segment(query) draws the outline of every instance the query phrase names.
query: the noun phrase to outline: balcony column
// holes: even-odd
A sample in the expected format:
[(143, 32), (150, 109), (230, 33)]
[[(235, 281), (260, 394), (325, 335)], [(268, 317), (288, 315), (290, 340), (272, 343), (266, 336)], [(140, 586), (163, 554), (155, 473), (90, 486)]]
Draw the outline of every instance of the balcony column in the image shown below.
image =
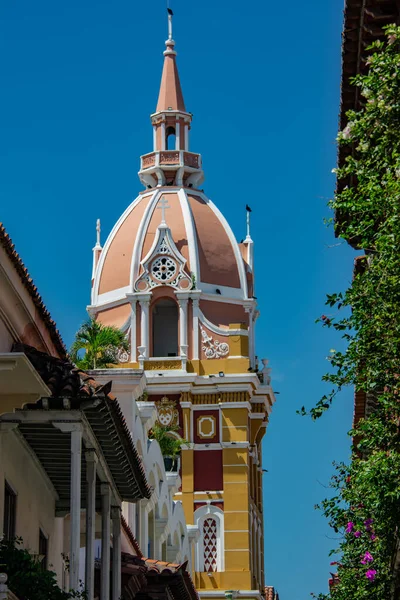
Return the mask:
[(187, 124), (186, 123), (184, 127), (185, 139), (185, 144), (184, 149), (187, 151), (189, 151), (189, 125)]
[(94, 596), (94, 570), (95, 558), (94, 554), (95, 532), (95, 524), (96, 514), (95, 510), (96, 490), (96, 465), (98, 461), (95, 452), (91, 450), (86, 452), (85, 456), (86, 460), (87, 501), (86, 508), (86, 532), (85, 555), (85, 586), (88, 600), (93, 600)]
[(161, 151), (167, 150), (166, 149), (166, 125), (165, 121), (162, 121), (161, 126)]
[(153, 125), (153, 151), (156, 151), (157, 149), (157, 129), (155, 125)]
[(71, 466), (70, 489), (70, 555), (69, 559), (70, 565), (70, 589), (75, 590), (79, 590), (79, 568), (80, 546), (81, 503), (81, 457), (83, 429), (81, 424), (73, 424), (71, 427)]
[(255, 368), (255, 359), (253, 349), (253, 343), (254, 327), (253, 322), (254, 304), (254, 300), (250, 301), (245, 301), (244, 306), (245, 311), (248, 315), (248, 352), (250, 367)]
[(175, 147), (176, 150), (180, 150), (180, 124), (178, 120), (176, 123), (175, 132), (176, 136)]
[(127, 294), (127, 298), (131, 304), (130, 325), (130, 362), (136, 362), (137, 350), (136, 328), (137, 306), (137, 299), (136, 294)]
[(256, 309), (254, 309), (253, 314), (253, 329), (251, 353), (255, 364), (255, 367), (257, 367), (258, 360), (255, 354), (256, 349), (255, 336), (255, 332), (256, 328), (255, 325), (260, 313), (260, 311)]
[(187, 292), (175, 292), (178, 300), (179, 310), (179, 332), (180, 354), (182, 358), (182, 367), (185, 368), (187, 360), (188, 352), (188, 320), (187, 309), (188, 305), (189, 293)]
[(113, 537), (113, 552), (112, 575), (112, 600), (120, 600), (121, 594), (121, 508), (118, 506), (113, 506), (111, 510)]
[(110, 528), (110, 515), (111, 493), (109, 485), (105, 483), (101, 485), (102, 506), (101, 525), (102, 523), (101, 542), (101, 589), (100, 600), (109, 600), (110, 594), (110, 537), (111, 533)]
[(142, 363), (140, 368), (143, 368), (144, 359), (149, 357), (149, 307), (151, 296), (151, 294), (138, 294), (137, 297), (138, 297), (141, 309), (141, 335), (140, 346), (138, 346), (139, 354), (139, 363)]
[(192, 341), (193, 339), (192, 356), (193, 360), (199, 360), (199, 314), (200, 316), (199, 302), (201, 291), (191, 291), (192, 305), (193, 316), (192, 325)]

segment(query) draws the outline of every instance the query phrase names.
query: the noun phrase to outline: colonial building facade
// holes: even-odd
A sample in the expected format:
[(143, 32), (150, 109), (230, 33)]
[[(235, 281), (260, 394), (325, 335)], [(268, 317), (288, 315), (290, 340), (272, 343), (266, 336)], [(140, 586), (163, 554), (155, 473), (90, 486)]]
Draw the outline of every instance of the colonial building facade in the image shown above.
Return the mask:
[[(147, 438), (148, 428), (155, 419), (154, 410), (142, 410), (133, 430), (128, 427), (117, 399), (111, 393), (111, 382), (100, 383), (91, 376), (75, 367), (67, 358), (66, 350), (54, 323), (4, 227), (0, 223), (0, 536), (8, 543), (17, 537), (43, 568), (54, 572), (59, 586), (65, 591), (86, 589), (88, 600), (130, 600), (134, 595), (146, 600), (156, 593), (160, 599), (198, 600), (190, 574), (190, 548), (194, 543), (193, 530), (187, 528), (182, 504), (172, 498), (180, 486), (179, 473), (166, 473), (158, 442)], [(0, 600), (18, 600), (18, 580), (23, 580), (23, 574), (15, 576), (15, 566), (2, 561), (0, 577)], [(140, 547), (128, 524), (128, 519), (139, 533), (144, 525), (135, 522), (135, 515), (150, 516), (158, 537), (151, 547)]]
[[(151, 115), (153, 149), (140, 158), (139, 178), (144, 188), (120, 217), (102, 247), (100, 237), (100, 224), (93, 254), (92, 292), (89, 313), (104, 324), (116, 326), (125, 332), (130, 342), (130, 353), (122, 353), (117, 368), (96, 371), (96, 380), (103, 382), (111, 380), (140, 455), (151, 464), (156, 458), (146, 446), (142, 431), (151, 429), (155, 419), (184, 441), (181, 454), (180, 476), (181, 484), (175, 493), (176, 511), (182, 508), (192, 543), (190, 550), (180, 550), (180, 559), (189, 561), (200, 598), (240, 597), (257, 599), (265, 595), (261, 443), (275, 398), (270, 383), (268, 360), (263, 360), (259, 371), (255, 347), (255, 324), (259, 313), (254, 295), (253, 243), (248, 225), (247, 235), (242, 243), (238, 243), (226, 219), (201, 188), (204, 177), (201, 156), (190, 148), (191, 113), (186, 109), (178, 73), (171, 15), (156, 113)], [(159, 490), (153, 488), (153, 504), (133, 507), (126, 517), (141, 546), (166, 557), (179, 547), (179, 540), (171, 540)]]

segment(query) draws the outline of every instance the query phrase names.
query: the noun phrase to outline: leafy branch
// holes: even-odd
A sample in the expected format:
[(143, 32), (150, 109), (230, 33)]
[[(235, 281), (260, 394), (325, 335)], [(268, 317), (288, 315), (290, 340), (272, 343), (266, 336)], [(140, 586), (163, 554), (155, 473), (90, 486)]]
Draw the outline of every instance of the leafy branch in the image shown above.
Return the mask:
[(338, 144), (351, 150), (344, 162), (337, 170), (338, 190), (329, 205), (336, 215), (335, 229), (341, 238), (364, 249), (365, 255), (356, 261), (353, 280), (347, 291), (328, 295), (326, 302), (330, 314), (319, 317), (323, 327), (335, 329), (344, 340), (346, 348), (343, 352), (332, 350), (329, 359), (331, 369), (322, 379), (333, 387), (309, 412), (303, 407), (299, 412), (317, 420), (330, 407), (336, 396), (346, 386), (352, 386), (369, 401), (368, 414), (348, 433), (353, 439), (352, 462), (348, 465), (336, 465), (336, 472), (331, 481), (333, 497), (323, 501), (320, 507), (335, 532), (341, 536), (337, 550), (338, 560), (333, 562), (337, 576), (329, 594), (313, 596), (322, 600), (390, 600), (400, 585), (396, 559), (399, 546), (400, 500), (400, 188), (400, 27), (388, 26), (386, 30), (387, 41), (376, 41), (370, 49), (368, 74), (355, 77), (353, 82), (360, 90), (364, 103), (362, 110), (347, 112), (348, 124), (338, 137)]

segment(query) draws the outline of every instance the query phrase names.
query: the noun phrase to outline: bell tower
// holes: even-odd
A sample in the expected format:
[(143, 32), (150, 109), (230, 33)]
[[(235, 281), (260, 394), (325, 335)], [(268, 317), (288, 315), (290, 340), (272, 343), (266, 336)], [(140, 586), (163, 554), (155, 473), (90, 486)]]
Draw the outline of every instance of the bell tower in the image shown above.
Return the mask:
[(189, 152), (189, 133), (192, 119), (192, 115), (186, 111), (176, 61), (175, 42), (172, 37), (172, 14), (168, 14), (168, 38), (165, 43), (164, 60), (159, 96), (155, 113), (151, 115), (151, 121), (153, 128), (153, 152), (141, 156), (141, 168), (139, 172), (140, 180), (146, 188), (150, 189), (156, 186), (169, 185), (184, 185), (197, 188), (204, 180), (200, 154)]
[[(262, 482), (262, 442), (275, 399), (267, 360), (258, 361), (256, 354), (255, 329), (259, 313), (254, 292), (253, 240), (250, 235), (250, 216), (248, 211), (247, 234), (243, 242), (238, 242), (225, 217), (199, 186), (203, 180), (201, 156), (188, 150), (192, 115), (186, 109), (177, 67), (175, 45), (172, 35), (172, 15), (169, 15), (169, 30), (156, 112), (151, 117), (153, 132), (153, 151), (140, 157), (139, 176), (144, 188), (127, 208), (112, 230), (104, 246), (96, 245), (90, 312), (101, 322), (114, 325), (124, 331), (130, 343), (130, 353), (106, 374), (132, 398), (136, 395), (128, 382), (139, 379), (146, 393), (138, 402), (142, 420), (156, 411), (159, 425), (167, 429), (166, 434), (181, 440), (180, 464), (174, 475), (180, 479), (174, 502), (181, 503), (194, 545), (193, 556), (187, 557), (201, 600), (237, 599), (262, 600), (264, 593), (264, 546)], [(169, 430), (168, 413), (177, 425)]]

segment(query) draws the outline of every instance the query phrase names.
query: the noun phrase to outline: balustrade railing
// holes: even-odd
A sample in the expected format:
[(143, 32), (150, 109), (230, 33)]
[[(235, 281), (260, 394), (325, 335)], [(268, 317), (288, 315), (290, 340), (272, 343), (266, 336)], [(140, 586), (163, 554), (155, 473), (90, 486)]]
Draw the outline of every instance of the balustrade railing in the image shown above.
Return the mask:
[(141, 157), (141, 169), (143, 170), (160, 165), (161, 166), (166, 166), (170, 165), (175, 166), (184, 166), (197, 169), (200, 169), (200, 155), (193, 153), (180, 150), (166, 150), (164, 151), (158, 151), (147, 154)]

